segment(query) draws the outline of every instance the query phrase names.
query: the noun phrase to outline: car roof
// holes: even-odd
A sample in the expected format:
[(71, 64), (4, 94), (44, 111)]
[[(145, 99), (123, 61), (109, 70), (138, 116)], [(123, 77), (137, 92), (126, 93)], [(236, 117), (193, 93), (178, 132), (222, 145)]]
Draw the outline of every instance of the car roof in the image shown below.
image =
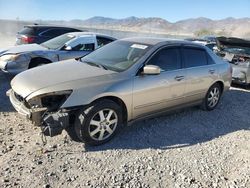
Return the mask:
[(161, 43), (162, 44), (183, 44), (190, 45), (194, 46), (201, 47), (202, 45), (194, 43), (195, 42), (192, 42), (180, 39), (174, 39), (164, 38), (148, 37), (135, 37), (131, 38), (126, 38), (121, 40), (128, 41), (138, 43), (140, 43), (150, 45), (156, 45)]
[(90, 32), (68, 32), (70, 33), (65, 33), (68, 34), (73, 35), (77, 37), (84, 36), (94, 36), (95, 37), (96, 36), (103, 37), (115, 40), (117, 39), (108, 35), (98, 33)]
[(34, 24), (36, 25), (27, 25), (23, 26), (26, 27), (41, 28), (60, 28), (75, 29), (80, 31), (82, 30), (77, 28), (71, 27), (62, 26), (52, 25), (38, 25)]

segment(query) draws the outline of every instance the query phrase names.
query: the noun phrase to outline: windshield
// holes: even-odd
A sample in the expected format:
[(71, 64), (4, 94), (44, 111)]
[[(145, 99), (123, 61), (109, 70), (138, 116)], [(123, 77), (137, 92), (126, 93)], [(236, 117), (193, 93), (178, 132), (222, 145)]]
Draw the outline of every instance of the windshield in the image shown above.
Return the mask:
[(151, 46), (143, 44), (132, 42), (120, 40), (121, 41), (116, 41), (109, 44), (97, 50), (82, 58), (81, 61), (84, 62), (101, 67), (105, 67), (107, 69), (112, 70), (117, 72), (121, 72), (126, 70), (134, 64), (149, 50)]
[(58, 49), (64, 46), (66, 42), (67, 42), (73, 39), (74, 37), (75, 39), (75, 36), (71, 34), (65, 34), (63, 35), (62, 35), (47, 41), (41, 44), (43, 46), (50, 49)]
[(224, 51), (231, 53), (237, 54), (241, 54), (250, 55), (250, 48), (244, 47), (232, 47), (230, 48), (225, 48)]

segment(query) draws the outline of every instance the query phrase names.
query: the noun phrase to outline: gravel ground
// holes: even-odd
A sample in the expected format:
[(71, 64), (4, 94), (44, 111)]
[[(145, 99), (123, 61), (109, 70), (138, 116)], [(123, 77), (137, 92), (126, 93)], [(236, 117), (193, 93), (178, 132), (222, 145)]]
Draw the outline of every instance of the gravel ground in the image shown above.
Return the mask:
[[(0, 187), (42, 187), (46, 188), (53, 187), (233, 187), (250, 187), (250, 91), (239, 88), (233, 88), (225, 94), (218, 108), (211, 112), (205, 112), (195, 107), (186, 109), (180, 112), (135, 123), (131, 127), (127, 127), (110, 142), (104, 145), (96, 147), (88, 147), (83, 144), (71, 141), (65, 132), (61, 135), (53, 138), (47, 138), (47, 144), (43, 145), (39, 134), (40, 130), (35, 127), (23, 117), (17, 114), (11, 106), (9, 101), (5, 94), (9, 87), (10, 78), (0, 72)], [(14, 37), (9, 40), (1, 40), (0, 48), (13, 45)]]
[(211, 112), (204, 112), (196, 107), (187, 109), (173, 114), (150, 119), (136, 123), (130, 127), (126, 127), (110, 142), (104, 145), (96, 147), (88, 147), (83, 144), (71, 141), (65, 132), (57, 137), (47, 139), (47, 145), (43, 145), (39, 134), (40, 130), (14, 111), (4, 93), (9, 89), (9, 78), (0, 73), (0, 187), (119, 187), (250, 187), (250, 113), (249, 109), (250, 103), (250, 91), (238, 88), (233, 88), (225, 94), (218, 108)]

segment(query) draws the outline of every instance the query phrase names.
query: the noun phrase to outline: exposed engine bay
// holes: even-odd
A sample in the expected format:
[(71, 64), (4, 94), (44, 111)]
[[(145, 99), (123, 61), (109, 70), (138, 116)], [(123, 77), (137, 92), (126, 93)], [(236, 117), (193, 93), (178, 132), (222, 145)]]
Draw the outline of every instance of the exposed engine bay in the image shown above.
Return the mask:
[(242, 39), (236, 38), (217, 37), (217, 44), (218, 50), (216, 51), (217, 55), (218, 55), (224, 59), (232, 64), (233, 72), (233, 82), (234, 82), (242, 84), (250, 84), (250, 41)]

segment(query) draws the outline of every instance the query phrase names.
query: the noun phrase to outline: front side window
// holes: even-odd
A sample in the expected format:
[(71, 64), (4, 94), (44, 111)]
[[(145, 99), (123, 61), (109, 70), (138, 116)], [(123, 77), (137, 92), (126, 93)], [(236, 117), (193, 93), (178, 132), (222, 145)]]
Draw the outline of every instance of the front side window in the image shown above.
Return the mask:
[(86, 56), (81, 59), (82, 62), (84, 62), (88, 63), (92, 65), (98, 65), (114, 71), (121, 72), (126, 70), (137, 62), (151, 47), (150, 45), (127, 41), (119, 40), (121, 41), (116, 41), (106, 45), (101, 48), (100, 48)]
[(181, 64), (180, 53), (178, 48), (166, 48), (159, 51), (151, 58), (147, 64), (151, 65), (155, 65), (160, 67), (162, 71), (169, 71), (174, 70), (181, 69)]
[(185, 63), (185, 66), (186, 68), (193, 67), (203, 66), (208, 64), (207, 61), (207, 55), (205, 51), (205, 50), (193, 48), (186, 48), (182, 49), (182, 50)]

